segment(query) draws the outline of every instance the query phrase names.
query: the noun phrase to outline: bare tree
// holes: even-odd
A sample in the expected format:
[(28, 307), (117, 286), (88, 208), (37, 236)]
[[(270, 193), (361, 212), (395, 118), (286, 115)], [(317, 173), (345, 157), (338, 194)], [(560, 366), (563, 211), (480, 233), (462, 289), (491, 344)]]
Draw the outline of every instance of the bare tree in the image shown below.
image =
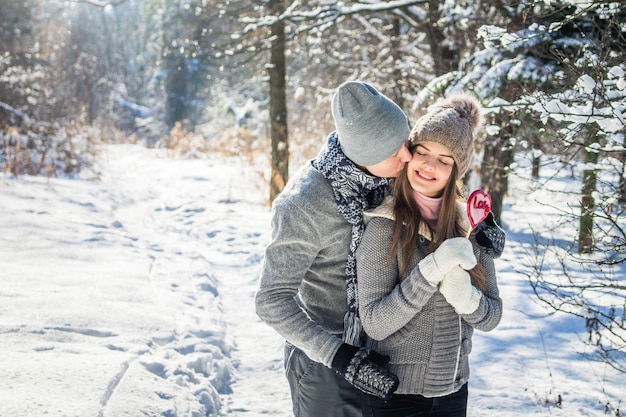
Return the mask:
[[(285, 49), (286, 45), (285, 24), (283, 20), (277, 19), (271, 26), (271, 57), (268, 69), (270, 90), (270, 112), (271, 158), (270, 201), (274, 200), (284, 187), (288, 179), (289, 148), (287, 122), (286, 87), (286, 66)], [(270, 0), (269, 6), (272, 16), (279, 16), (285, 11), (286, 5), (283, 0)]]
[[(340, 28), (351, 17), (350, 23), (365, 28), (359, 36), (369, 35), (380, 40), (381, 34), (386, 40), (391, 39), (393, 47), (389, 56), (396, 57), (400, 56), (399, 44), (398, 40), (400, 35), (399, 20), (407, 18), (407, 8), (413, 5), (426, 3), (426, 0), (408, 0), (377, 3), (359, 3), (351, 5), (340, 5), (323, 2), (309, 2), (305, 4), (294, 3), (288, 7), (286, 3), (272, 0), (267, 3), (261, 1), (261, 5), (266, 6), (269, 13), (262, 13), (256, 16), (244, 15), (242, 21), (246, 26), (240, 35), (241, 42), (236, 49), (241, 50), (252, 50), (256, 53), (265, 50), (270, 50), (270, 64), (268, 68), (270, 87), (270, 126), (272, 138), (272, 150), (270, 203), (283, 188), (288, 179), (289, 146), (288, 137), (286, 94), (287, 84), (284, 80), (288, 66), (284, 61), (286, 53), (297, 38), (314, 32), (327, 33), (332, 28)], [(351, 69), (360, 66), (363, 73), (377, 67), (370, 62), (364, 65), (362, 59), (367, 59), (371, 53), (375, 60), (380, 54), (380, 49), (373, 45), (359, 49), (357, 53), (362, 53), (358, 61), (351, 66), (349, 62), (338, 60), (338, 66), (344, 66), (343, 71), (349, 74)], [(372, 14), (380, 15), (385, 13), (396, 14), (388, 20), (395, 23), (391, 30), (380, 31), (366, 19), (360, 17)], [(346, 45), (346, 51), (352, 47), (356, 50), (367, 43), (354, 42), (349, 36), (343, 38), (333, 37), (332, 42), (324, 39), (323, 43), (338, 45)], [(381, 68), (389, 68), (388, 74), (401, 75), (395, 58), (391, 65), (381, 65)], [(333, 60), (335, 54), (348, 55), (344, 50), (336, 49), (325, 58), (328, 62)], [(265, 28), (269, 28), (269, 37), (259, 36)], [(390, 91), (399, 92), (393, 79)], [(402, 101), (400, 94), (394, 94), (397, 100)], [(250, 39), (255, 39), (254, 46), (250, 47)], [(281, 73), (283, 64), (286, 72)], [(243, 48), (244, 42), (249, 47)], [(382, 35), (383, 31), (389, 34)], [(323, 75), (327, 78), (328, 72)]]

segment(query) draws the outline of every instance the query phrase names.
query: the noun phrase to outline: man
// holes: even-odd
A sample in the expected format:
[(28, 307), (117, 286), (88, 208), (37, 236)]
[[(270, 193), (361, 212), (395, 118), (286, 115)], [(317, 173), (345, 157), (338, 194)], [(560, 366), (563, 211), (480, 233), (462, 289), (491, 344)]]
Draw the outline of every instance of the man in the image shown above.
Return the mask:
[(266, 250), (256, 300), (257, 315), (286, 339), (285, 356), (286, 375), (290, 385), (295, 417), (361, 417), (360, 390), (387, 399), (397, 387), (397, 378), (384, 370), (387, 358), (361, 347), (361, 335), (356, 288), (355, 252), (363, 231), (363, 211), (379, 204), (393, 178), (399, 175), (405, 163), (412, 159), (406, 144), (409, 129), (407, 117), (398, 106), (368, 83), (351, 81), (340, 85), (333, 98), (332, 109), (336, 130), (329, 135), (326, 145), (317, 157), (298, 171), (274, 202), (272, 213), (272, 239)]

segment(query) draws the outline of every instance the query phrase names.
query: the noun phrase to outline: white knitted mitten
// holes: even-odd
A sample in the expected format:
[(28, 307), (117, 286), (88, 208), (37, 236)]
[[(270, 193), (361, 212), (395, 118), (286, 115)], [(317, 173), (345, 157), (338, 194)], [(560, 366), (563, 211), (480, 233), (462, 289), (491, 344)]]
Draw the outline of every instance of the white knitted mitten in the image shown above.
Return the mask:
[(420, 271), (426, 280), (433, 286), (437, 286), (449, 271), (456, 266), (460, 266), (464, 269), (468, 270), (474, 267), (477, 263), (471, 242), (468, 239), (461, 237), (446, 239), (434, 252), (428, 255), (421, 260), (418, 265)]
[(478, 308), (482, 294), (480, 291), (471, 284), (471, 278), (468, 272), (458, 265), (446, 274), (441, 283), (439, 290), (446, 299), (455, 309), (458, 314), (469, 314), (474, 312)]

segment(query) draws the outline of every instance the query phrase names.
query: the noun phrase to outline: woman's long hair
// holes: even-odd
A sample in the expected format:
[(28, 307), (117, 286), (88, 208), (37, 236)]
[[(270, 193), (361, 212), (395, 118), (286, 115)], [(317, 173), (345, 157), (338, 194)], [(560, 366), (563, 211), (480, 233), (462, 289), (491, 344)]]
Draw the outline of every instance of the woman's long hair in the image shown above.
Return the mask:
[[(393, 187), (395, 223), (392, 245), (388, 256), (393, 257), (398, 250), (402, 253), (402, 265), (400, 265), (400, 275), (404, 274), (408, 268), (410, 260), (414, 253), (419, 237), (420, 224), (423, 223), (430, 228), (423, 218), (413, 194), (413, 190), (407, 176), (408, 164), (406, 164), (401, 174), (395, 181)], [(462, 184), (456, 180), (458, 167), (455, 163), (448, 181), (443, 191), (443, 198), (438, 218), (436, 231), (431, 230), (433, 238), (428, 249), (428, 253), (432, 253), (447, 239), (455, 237), (463, 237), (467, 235), (467, 231), (458, 217), (458, 210), (457, 205), (458, 201), (463, 199)], [(469, 271), (473, 284), (484, 291), (486, 284), (486, 280), (484, 268), (479, 262), (473, 269)]]

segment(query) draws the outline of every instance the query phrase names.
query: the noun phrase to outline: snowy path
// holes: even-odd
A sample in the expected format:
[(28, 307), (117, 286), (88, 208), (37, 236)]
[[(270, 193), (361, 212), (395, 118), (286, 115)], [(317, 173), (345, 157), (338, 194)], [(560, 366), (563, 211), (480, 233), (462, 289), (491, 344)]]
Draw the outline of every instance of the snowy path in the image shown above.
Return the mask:
[[(0, 296), (0, 369), (4, 376), (0, 384), (0, 415), (18, 417), (41, 415), (61, 416), (136, 417), (140, 415), (175, 417), (234, 416), (289, 415), (288, 391), (282, 372), (282, 339), (257, 319), (252, 302), (261, 258), (267, 238), (269, 211), (257, 195), (247, 196), (238, 190), (248, 175), (238, 160), (180, 160), (156, 157), (158, 153), (134, 146), (107, 146), (101, 181), (53, 179), (48, 185), (41, 177), (2, 181), (0, 208), (4, 212), (0, 226), (0, 269), (2, 276)], [(232, 195), (237, 195), (237, 204), (232, 204)]]
[[(129, 162), (119, 157), (109, 164), (111, 173), (119, 175), (114, 181), (118, 184), (133, 184), (133, 177), (138, 174), (153, 181), (136, 183), (141, 189), (130, 189), (127, 196), (142, 192), (155, 196), (139, 200), (149, 202), (145, 212), (151, 212), (150, 223), (157, 227), (145, 238), (150, 247), (167, 248), (164, 253), (175, 253), (172, 259), (157, 252), (154, 262), (169, 271), (171, 265), (193, 263), (193, 273), (202, 282), (196, 295), (207, 291), (216, 297), (220, 308), (214, 313), (221, 316), (226, 331), (222, 336), (232, 364), (235, 369), (230, 376), (226, 370), (220, 381), (212, 381), (221, 393), (221, 413), (230, 416), (256, 416), (260, 415), (287, 416), (290, 409), (286, 383), (282, 374), (282, 361), (275, 359), (282, 357), (282, 339), (257, 318), (252, 301), (257, 282), (258, 272), (268, 233), (269, 211), (257, 195), (246, 196), (246, 175), (255, 175), (248, 167), (238, 167), (238, 160), (231, 160), (228, 166), (222, 161), (189, 161), (163, 160), (163, 164), (179, 165), (179, 169), (162, 170), (167, 175), (151, 172), (153, 165), (148, 166), (148, 172), (142, 173), (140, 166), (128, 171)], [(129, 216), (140, 215), (143, 211), (133, 207)], [(179, 174), (183, 172), (188, 181), (180, 181)], [(130, 218), (129, 224), (138, 224), (137, 219)], [(168, 178), (169, 173), (180, 173), (172, 178)]]

